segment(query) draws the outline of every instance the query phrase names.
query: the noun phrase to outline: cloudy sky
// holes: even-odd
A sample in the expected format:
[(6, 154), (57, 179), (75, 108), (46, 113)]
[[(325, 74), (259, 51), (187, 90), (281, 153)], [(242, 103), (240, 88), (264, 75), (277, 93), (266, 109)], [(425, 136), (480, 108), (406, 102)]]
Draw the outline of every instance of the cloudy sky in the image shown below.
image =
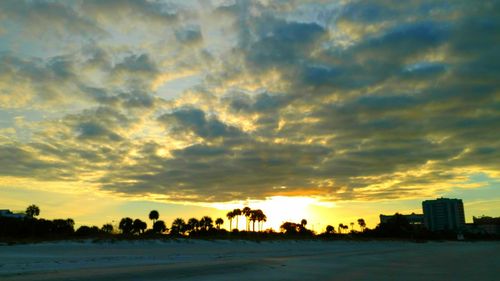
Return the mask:
[(275, 221), (305, 217), (317, 224), (348, 222), (364, 215), (370, 227), (376, 225), (378, 213), (421, 211), (421, 200), (444, 196), (464, 199), (467, 221), (474, 215), (500, 215), (500, 35), (500, 1), (298, 1), (273, 0), (93, 1), (30, 1), (4, 0), (0, 2), (0, 208), (21, 209), (33, 202), (40, 206), (44, 217), (73, 217), (77, 222), (101, 224), (125, 216), (144, 217), (154, 207), (166, 218), (225, 214), (225, 208), (247, 204), (264, 208)]

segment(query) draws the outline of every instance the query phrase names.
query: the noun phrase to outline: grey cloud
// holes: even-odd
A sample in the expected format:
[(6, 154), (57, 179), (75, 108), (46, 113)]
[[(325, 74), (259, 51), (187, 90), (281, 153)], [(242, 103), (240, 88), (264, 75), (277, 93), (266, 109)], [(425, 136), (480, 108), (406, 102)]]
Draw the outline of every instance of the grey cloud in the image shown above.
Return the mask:
[[(109, 73), (110, 84), (100, 85), (79, 81), (77, 88), (102, 106), (62, 118), (60, 131), (40, 135), (26, 147), (17, 145), (0, 150), (0, 162), (20, 169), (2, 170), (6, 174), (28, 176), (28, 170), (41, 171), (42, 167), (61, 178), (77, 177), (79, 173), (101, 172), (104, 176), (92, 183), (101, 184), (103, 189), (119, 193), (142, 194), (164, 194), (175, 200), (215, 202), (280, 195), (313, 194), (340, 200), (354, 199), (367, 200), (420, 196), (478, 171), (486, 173), (499, 170), (500, 136), (496, 128), (500, 122), (497, 37), (494, 32), (499, 24), (496, 1), (440, 3), (434, 1), (374, 2), (349, 1), (340, 10), (340, 15), (322, 23), (295, 21), (286, 15), (301, 5), (301, 0), (286, 6), (269, 2), (269, 11), (255, 2), (241, 1), (230, 7), (219, 8), (234, 17), (239, 40), (231, 51), (218, 56), (214, 51), (209, 76), (195, 91), (204, 92), (192, 100), (185, 96), (167, 103), (150, 93), (146, 86), (161, 70), (155, 58), (164, 55), (135, 49), (132, 53), (110, 56), (111, 49), (90, 48), (83, 56), (82, 64)], [(34, 84), (45, 85), (43, 81), (66, 81), (80, 78), (76, 61), (64, 56), (46, 60), (10, 58), (4, 57), (0, 72), (8, 80), (23, 77)], [(156, 120), (170, 139), (192, 142), (185, 147), (174, 149), (158, 140), (127, 139), (125, 132), (143, 118), (148, 121)], [(367, 26), (356, 40), (340, 47), (333, 41), (336, 29), (350, 25)], [(184, 33), (186, 25), (178, 24), (177, 39), (188, 44), (202, 34)], [(227, 124), (223, 120), (244, 120), (251, 125), (249, 130), (240, 129), (241, 124)], [(40, 162), (42, 158), (59, 159), (58, 165)], [(136, 5), (130, 1), (112, 5)], [(140, 6), (153, 3), (137, 2)]]
[(313, 23), (283, 22), (269, 19), (269, 22), (262, 21), (256, 28), (259, 37), (256, 42), (248, 46), (243, 46), (243, 48), (247, 48), (246, 53), (246, 59), (248, 64), (258, 69), (263, 68), (269, 68), (278, 65), (291, 65), (299, 62), (309, 56), (308, 52), (311, 44), (314, 44), (318, 38), (326, 32), (320, 25)]
[(109, 0), (105, 1), (93, 0), (85, 0), (87, 1), (82, 1), (79, 7), (85, 14), (95, 18), (99, 21), (113, 20), (115, 25), (119, 21), (129, 21), (134, 18), (144, 22), (162, 24), (167, 24), (171, 23), (177, 19), (177, 12), (174, 6), (165, 2), (141, 0)]
[(189, 26), (181, 29), (179, 29), (175, 32), (175, 36), (178, 41), (185, 44), (194, 44), (200, 42), (202, 39), (202, 34), (199, 26)]
[(112, 141), (118, 141), (122, 139), (119, 135), (105, 128), (100, 124), (88, 122), (84, 122), (77, 125), (76, 129), (78, 136), (78, 138), (83, 140), (88, 139), (102, 139)]
[(37, 154), (18, 143), (13, 144), (4, 144), (0, 145), (0, 165), (3, 169), (0, 169), (0, 175), (9, 176), (14, 176), (36, 178), (44, 180), (64, 179), (68, 174), (64, 170), (64, 166), (62, 162), (48, 161), (40, 159), (38, 154)]
[(138, 55), (131, 55), (124, 58), (121, 62), (117, 63), (114, 67), (114, 71), (120, 72), (143, 73), (154, 73), (158, 71), (156, 65), (151, 59), (148, 54), (142, 54)]
[(194, 108), (184, 108), (173, 111), (175, 112), (164, 114), (157, 119), (166, 126), (171, 126), (174, 131), (182, 132), (191, 131), (203, 138), (211, 139), (221, 137), (227, 138), (236, 137), (240, 137), (243, 133), (238, 128), (228, 125), (213, 117), (209, 117), (207, 118), (204, 111)]
[(7, 21), (13, 23), (20, 23), (25, 32), (33, 34), (54, 34), (58, 36), (71, 36), (75, 35), (79, 36), (94, 37), (98, 38), (103, 36), (107, 33), (91, 20), (81, 15), (76, 11), (67, 3), (59, 3), (51, 1), (35, 1), (13, 0), (0, 1), (0, 20)]

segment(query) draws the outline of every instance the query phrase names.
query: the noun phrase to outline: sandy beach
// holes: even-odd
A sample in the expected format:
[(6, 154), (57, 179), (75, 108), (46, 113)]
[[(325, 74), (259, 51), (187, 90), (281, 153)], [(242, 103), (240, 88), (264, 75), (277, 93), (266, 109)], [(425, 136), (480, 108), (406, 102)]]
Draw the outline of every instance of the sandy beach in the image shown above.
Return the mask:
[(495, 280), (500, 271), (497, 266), (500, 259), (500, 242), (439, 242), (417, 243), (406, 242), (286, 241), (261, 242), (237, 241), (174, 240), (165, 242), (161, 241), (124, 241), (112, 243), (72, 242), (60, 242), (7, 246), (0, 246), (0, 280), (193, 280)]

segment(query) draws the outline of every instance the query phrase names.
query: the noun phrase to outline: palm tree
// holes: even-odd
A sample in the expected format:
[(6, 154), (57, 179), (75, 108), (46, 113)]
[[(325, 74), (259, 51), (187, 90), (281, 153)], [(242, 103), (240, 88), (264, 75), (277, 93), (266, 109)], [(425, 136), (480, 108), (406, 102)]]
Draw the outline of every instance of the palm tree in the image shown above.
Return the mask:
[(108, 223), (109, 224), (105, 224), (101, 227), (101, 231), (105, 233), (109, 233), (108, 234), (113, 232), (113, 225)]
[(134, 234), (135, 233), (143, 233), (146, 228), (147, 228), (147, 224), (141, 220), (139, 219), (135, 219), (132, 226)]
[(301, 225), (304, 229), (307, 224), (307, 220), (306, 219), (302, 219), (301, 221)]
[(259, 228), (261, 232), (263, 228), (263, 223), (267, 221), (267, 217), (261, 210), (257, 210), (261, 212), (258, 213), (258, 217), (257, 219), (259, 223)]
[(348, 230), (348, 226), (347, 225), (343, 225), (343, 229), (346, 230)]
[(119, 224), (119, 228), (122, 232), (122, 234), (130, 234), (133, 230), (134, 229), (133, 225), (133, 221), (131, 218), (127, 217), (126, 218), (122, 218)]
[(171, 233), (174, 234), (179, 234), (183, 235), (186, 230), (186, 225), (185, 221), (181, 218), (176, 218), (172, 223), (171, 229)]
[(217, 227), (217, 229), (220, 229), (220, 227), (224, 222), (225, 221), (221, 218), (217, 218), (215, 221), (215, 223)]
[(334, 233), (334, 227), (330, 225), (327, 225), (326, 229), (326, 233)]
[(38, 206), (33, 204), (29, 206), (28, 206), (25, 213), (30, 218), (34, 218), (34, 217), (39, 215), (40, 214), (40, 210)]
[(340, 223), (338, 227), (338, 231), (341, 235), (343, 228), (344, 230), (344, 224)]
[(205, 230), (209, 230), (209, 229), (213, 228), (213, 222), (212, 218), (208, 216), (205, 216), (201, 218), (199, 222), (201, 227)]
[(251, 212), (251, 208), (250, 208), (246, 206), (242, 209), (242, 213), (246, 218), (246, 231), (249, 231), (250, 223), (249, 225), (249, 220)]
[(354, 229), (353, 230), (355, 223), (353, 222), (350, 223), (351, 229), (351, 233)]
[(232, 221), (234, 217), (234, 213), (233, 211), (229, 211), (226, 215), (227, 219), (228, 218), (230, 225), (230, 232), (232, 229)]
[(149, 219), (153, 221), (153, 226), (155, 222), (159, 219), (159, 215), (158, 211), (154, 210), (150, 211), (149, 215)]
[(236, 218), (236, 229), (240, 228), (239, 227), (238, 219), (240, 215), (241, 216), (242, 215), (242, 211), (238, 208), (236, 209), (235, 210), (234, 208), (233, 213)]
[(195, 218), (190, 218), (188, 221), (187, 225), (188, 231), (197, 231), (200, 225), (199, 220)]
[(267, 218), (264, 214), (262, 210), (258, 209), (256, 210), (251, 210), (250, 213), (250, 222), (252, 222), (252, 231), (256, 232), (255, 231), (255, 222), (258, 221), (259, 223), (265, 219), (266, 221), (267, 219)]
[(158, 220), (154, 223), (153, 227), (153, 231), (156, 233), (162, 233), (168, 230), (166, 226), (164, 221), (162, 220)]
[(366, 225), (366, 224), (363, 218), (359, 218), (361, 219), (358, 219), (358, 223), (360, 227), (362, 232), (364, 232)]

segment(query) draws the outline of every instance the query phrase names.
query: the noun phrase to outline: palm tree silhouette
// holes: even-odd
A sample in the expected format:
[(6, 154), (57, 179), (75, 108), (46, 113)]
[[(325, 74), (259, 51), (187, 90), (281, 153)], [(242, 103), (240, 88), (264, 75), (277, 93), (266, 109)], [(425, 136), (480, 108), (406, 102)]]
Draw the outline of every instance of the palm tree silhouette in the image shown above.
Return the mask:
[(342, 223), (340, 223), (338, 227), (338, 231), (341, 235), (342, 233), (343, 228), (344, 230), (344, 224)]
[(250, 213), (250, 217), (249, 219), (252, 224), (252, 231), (255, 232), (255, 222), (257, 221), (258, 217), (258, 211), (256, 210), (251, 210)]
[(198, 229), (200, 225), (200, 223), (198, 219), (194, 218), (190, 218), (188, 221), (187, 225), (188, 231), (192, 231), (196, 232)]
[(326, 229), (326, 233), (334, 233), (334, 227), (330, 225), (327, 225)]
[(149, 219), (153, 221), (153, 226), (155, 222), (159, 219), (159, 215), (158, 211), (154, 210), (150, 211), (149, 215)]
[(239, 229), (239, 215), (240, 217), (242, 215), (242, 211), (238, 208), (237, 208), (233, 210), (233, 213), (236, 218), (236, 229)]
[(246, 220), (246, 231), (249, 231), (250, 225), (249, 220), (251, 213), (251, 208), (250, 208), (246, 206), (242, 210), (242, 214), (245, 216)]
[(171, 229), (171, 233), (175, 234), (179, 234), (183, 235), (185, 233), (186, 229), (186, 225), (185, 221), (181, 218), (176, 218), (172, 223)]
[(113, 225), (108, 223), (109, 224), (105, 224), (101, 227), (101, 231), (105, 233), (109, 233), (108, 234), (113, 232)]
[(221, 218), (217, 218), (215, 221), (215, 223), (217, 227), (217, 229), (220, 229), (220, 227), (224, 222), (225, 221)]
[(348, 226), (347, 225), (343, 225), (343, 229), (346, 230), (348, 230)]
[(130, 234), (133, 230), (134, 229), (133, 225), (133, 221), (131, 218), (127, 217), (126, 218), (122, 218), (119, 224), (119, 228), (122, 232), (122, 234)]
[(226, 215), (227, 219), (228, 218), (230, 225), (230, 232), (232, 229), (232, 221), (234, 217), (234, 213), (233, 211), (229, 211)]
[(28, 217), (33, 218), (36, 216), (38, 216), (40, 214), (40, 210), (38, 206), (33, 204), (29, 206), (28, 206), (25, 212)]
[(153, 231), (157, 233), (162, 233), (166, 231), (167, 229), (167, 228), (164, 221), (160, 220), (158, 220), (154, 223), (153, 227)]
[(363, 218), (359, 218), (361, 219), (358, 219), (358, 223), (360, 227), (362, 232), (364, 232), (366, 225), (366, 224)]
[(147, 224), (141, 220), (139, 219), (135, 219), (132, 226), (134, 234), (135, 233), (143, 233), (146, 228), (147, 228)]
[(355, 223), (353, 222), (350, 223), (351, 228), (351, 232), (354, 231), (354, 227)]
[(307, 220), (306, 219), (302, 219), (301, 221), (301, 225), (304, 229), (307, 224)]
[(207, 216), (205, 216), (201, 218), (199, 222), (201, 227), (206, 231), (212, 228), (213, 228), (213, 224), (212, 226), (213, 221), (211, 217)]
[(261, 232), (263, 228), (263, 223), (267, 221), (267, 217), (261, 210), (257, 210), (259, 211), (258, 214), (257, 219), (259, 224), (259, 228)]

